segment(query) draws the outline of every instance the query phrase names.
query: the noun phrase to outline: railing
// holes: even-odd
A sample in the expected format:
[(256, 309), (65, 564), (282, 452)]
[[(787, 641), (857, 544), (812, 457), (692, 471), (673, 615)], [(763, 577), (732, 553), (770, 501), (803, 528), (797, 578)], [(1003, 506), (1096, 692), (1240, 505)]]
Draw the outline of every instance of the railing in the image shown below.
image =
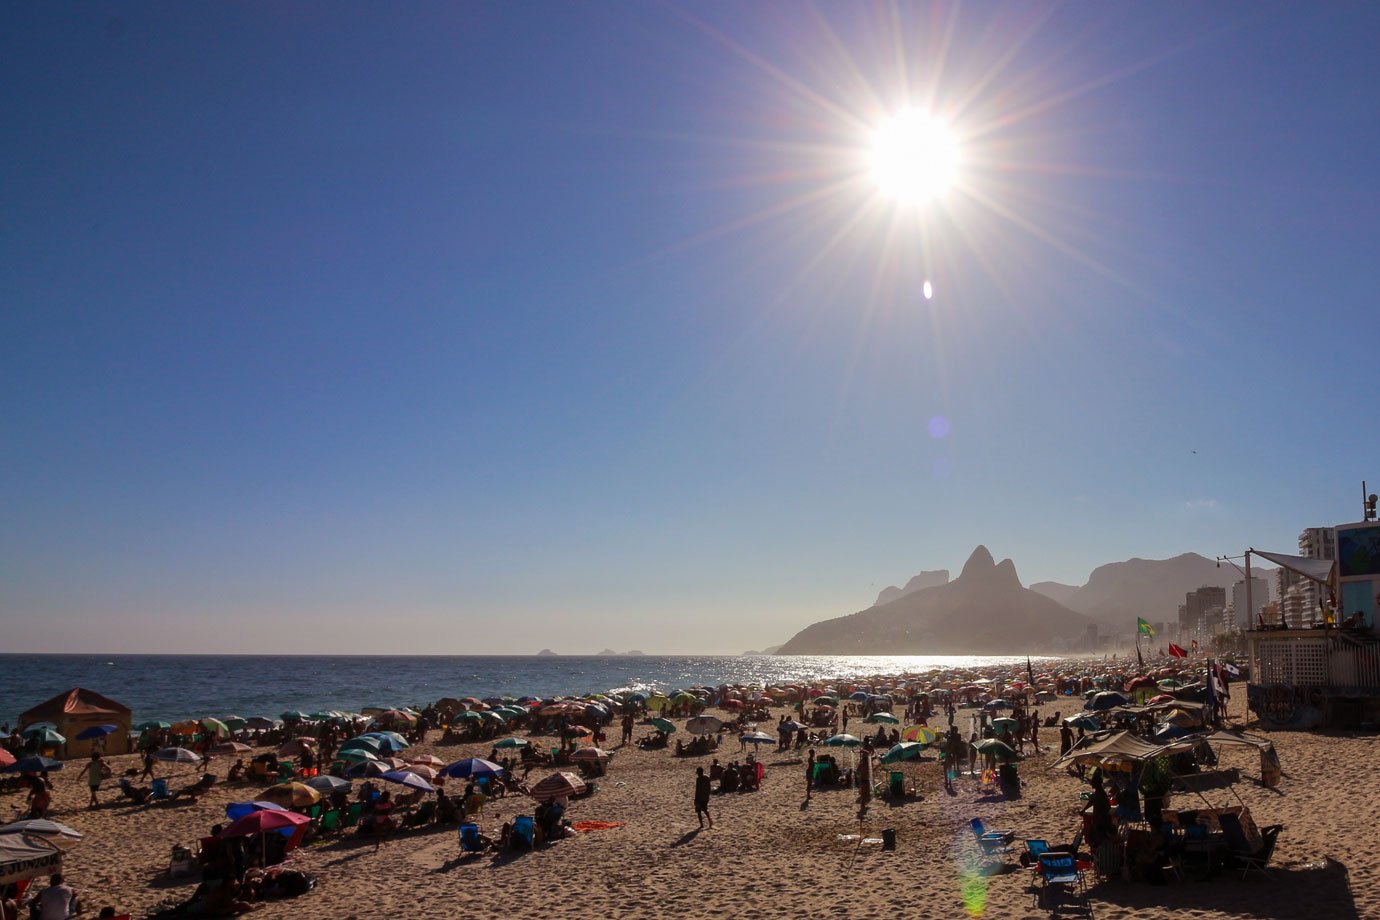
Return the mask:
[(1325, 634), (1258, 634), (1252, 637), (1252, 683), (1264, 686), (1326, 687), (1335, 690), (1365, 694), (1380, 694), (1380, 643), (1371, 638), (1361, 639), (1343, 632), (1330, 631)]

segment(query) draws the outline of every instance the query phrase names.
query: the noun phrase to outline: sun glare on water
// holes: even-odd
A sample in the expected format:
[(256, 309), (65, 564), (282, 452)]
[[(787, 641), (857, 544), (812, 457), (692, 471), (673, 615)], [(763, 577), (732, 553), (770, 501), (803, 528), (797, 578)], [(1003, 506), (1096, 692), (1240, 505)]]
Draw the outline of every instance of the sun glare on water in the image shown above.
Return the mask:
[(872, 163), (873, 174), (880, 190), (900, 202), (922, 203), (943, 194), (953, 182), (958, 156), (956, 140), (948, 127), (927, 113), (916, 109), (904, 109), (879, 128), (873, 138)]

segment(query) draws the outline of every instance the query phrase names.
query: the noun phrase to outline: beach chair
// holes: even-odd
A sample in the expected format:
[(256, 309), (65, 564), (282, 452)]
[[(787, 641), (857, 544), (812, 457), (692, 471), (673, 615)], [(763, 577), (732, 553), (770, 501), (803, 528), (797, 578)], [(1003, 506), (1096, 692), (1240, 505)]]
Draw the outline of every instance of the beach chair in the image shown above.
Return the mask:
[(1035, 869), (1038, 885), (1035, 892), (1036, 904), (1051, 910), (1057, 910), (1059, 903), (1056, 899), (1051, 907), (1050, 900), (1051, 895), (1061, 897), (1065, 893), (1073, 894), (1080, 900), (1086, 902), (1086, 886), (1083, 874), (1073, 856), (1068, 854), (1045, 852), (1038, 857)]
[(267, 764), (262, 761), (253, 761), (250, 765), (250, 775), (254, 778), (260, 780), (267, 780), (269, 776)]
[(903, 772), (899, 771), (890, 771), (888, 779), (888, 794), (891, 799), (898, 800), (904, 798), (905, 794), (905, 777)]
[(524, 849), (528, 851), (534, 850), (535, 820), (532, 815), (519, 815), (514, 818), (511, 834), (512, 848), (517, 849)]
[(321, 817), (319, 828), (323, 833), (336, 831), (340, 829), (341, 821), (341, 813), (339, 809), (333, 809), (324, 813)]
[(479, 826), (473, 823), (466, 823), (459, 826), (459, 838), (461, 853), (480, 853), (483, 849), (480, 839)]
[(151, 786), (151, 791), (149, 797), (149, 801), (160, 800), (170, 800), (172, 796), (169, 790), (167, 779), (161, 778), (152, 779)]
[(1037, 838), (1030, 838), (1025, 841), (1025, 855), (1027, 858), (1022, 860), (1022, 864), (1033, 866), (1038, 862), (1038, 857), (1045, 853), (1050, 852), (1050, 848), (1046, 840)]
[(971, 829), (984, 855), (991, 855), (1010, 852), (1010, 844), (1014, 837), (1014, 833), (1006, 831), (987, 831), (981, 818), (972, 818), (969, 823)]
[(1235, 867), (1241, 867), (1243, 881), (1253, 869), (1267, 879), (1273, 878), (1268, 869), (1268, 863), (1272, 855), (1278, 835), (1283, 825), (1272, 825), (1261, 829), (1262, 846), (1257, 849), (1251, 846), (1244, 829), (1237, 815), (1228, 813), (1218, 814), (1218, 821), (1230, 848), (1231, 859)]
[(309, 818), (314, 821), (318, 819), (322, 815), (323, 807), (319, 802), (309, 807), (306, 813)]
[(357, 802), (350, 805), (346, 814), (343, 818), (341, 826), (344, 828), (351, 828), (357, 825), (364, 808), (364, 803)]

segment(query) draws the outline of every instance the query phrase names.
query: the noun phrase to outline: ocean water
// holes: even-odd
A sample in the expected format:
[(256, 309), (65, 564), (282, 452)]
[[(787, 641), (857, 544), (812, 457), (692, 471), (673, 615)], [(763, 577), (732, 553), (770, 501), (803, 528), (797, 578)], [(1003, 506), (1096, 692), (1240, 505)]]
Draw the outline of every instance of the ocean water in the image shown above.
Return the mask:
[(1024, 665), (1025, 657), (979, 656), (658, 656), (625, 657), (567, 656), (385, 656), (41, 655), (0, 655), (0, 722), (12, 723), (19, 713), (77, 685), (96, 691), (133, 708), (135, 721), (229, 715), (275, 717), (291, 708), (308, 712), (331, 709), (357, 711), (365, 707), (425, 704), (441, 697), (580, 694), (630, 688), (669, 690), (693, 685), (770, 684), (928, 671), (935, 668)]

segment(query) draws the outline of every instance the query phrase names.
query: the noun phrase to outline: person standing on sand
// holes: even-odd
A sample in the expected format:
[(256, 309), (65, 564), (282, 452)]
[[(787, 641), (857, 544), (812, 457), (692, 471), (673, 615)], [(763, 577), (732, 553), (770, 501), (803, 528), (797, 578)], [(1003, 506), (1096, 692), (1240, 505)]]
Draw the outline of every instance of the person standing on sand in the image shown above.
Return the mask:
[(811, 748), (808, 757), (805, 770), (806, 794), (806, 801), (810, 801), (812, 797), (816, 759), (815, 749)]
[(705, 819), (708, 819), (708, 826), (712, 828), (713, 822), (709, 812), (709, 802), (711, 790), (711, 781), (705, 774), (703, 767), (696, 767), (696, 774), (694, 800), (695, 811), (698, 819), (700, 828), (705, 828)]
[(86, 776), (90, 794), (90, 800), (88, 808), (93, 809), (98, 807), (99, 803), (97, 795), (102, 781), (110, 772), (110, 768), (104, 763), (100, 752), (93, 752), (90, 759), (78, 777)]
[(143, 758), (143, 771), (139, 779), (152, 779), (154, 774), (154, 769), (156, 762), (153, 755), (155, 751), (151, 748), (147, 748), (144, 753)]

